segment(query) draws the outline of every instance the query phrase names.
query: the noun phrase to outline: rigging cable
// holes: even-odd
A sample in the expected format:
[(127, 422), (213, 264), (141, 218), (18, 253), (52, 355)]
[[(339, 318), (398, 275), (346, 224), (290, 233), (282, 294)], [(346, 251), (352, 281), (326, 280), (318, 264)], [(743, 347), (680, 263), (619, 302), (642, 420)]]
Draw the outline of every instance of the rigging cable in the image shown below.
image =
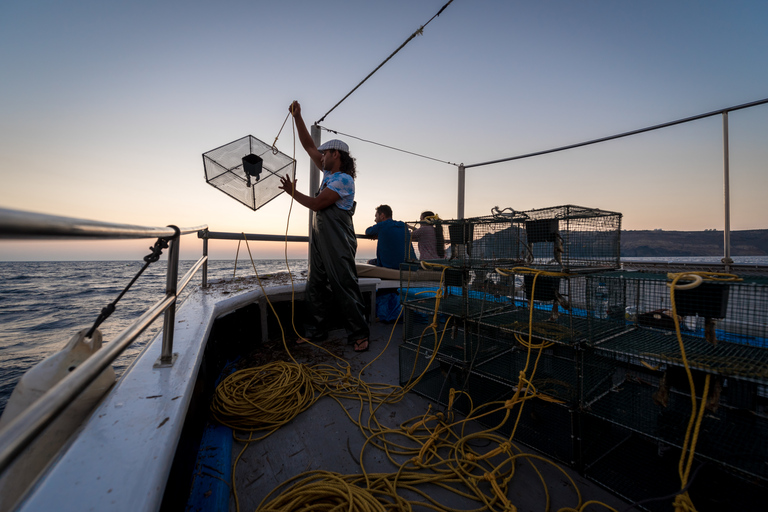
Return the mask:
[(465, 165), (465, 169), (518, 160), (577, 148), (617, 139), (622, 138), (677, 125), (721, 114), (743, 109), (768, 103), (768, 98), (735, 106), (685, 118), (652, 126), (618, 134), (551, 149), (505, 158), (473, 164)]
[(456, 166), (460, 165), (449, 161), (441, 160), (436, 158), (390, 146), (380, 143), (351, 135), (334, 130), (318, 125), (320, 129), (339, 135), (352, 138), (360, 141), (376, 145), (389, 149), (405, 153), (412, 155), (446, 164)]
[(389, 56), (370, 73), (345, 96), (318, 120), (315, 124), (321, 123), (325, 118), (329, 114), (344, 101), (385, 64), (415, 37), (423, 34), (423, 30), (434, 18), (438, 16), (451, 4), (453, 0), (449, 0), (434, 16), (418, 29)]

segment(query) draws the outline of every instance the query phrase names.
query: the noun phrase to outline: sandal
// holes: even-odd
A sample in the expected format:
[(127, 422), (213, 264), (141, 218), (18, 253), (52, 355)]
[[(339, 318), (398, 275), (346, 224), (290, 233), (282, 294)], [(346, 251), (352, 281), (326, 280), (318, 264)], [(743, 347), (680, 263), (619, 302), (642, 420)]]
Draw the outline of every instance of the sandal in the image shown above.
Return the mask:
[[(366, 336), (366, 338), (362, 338), (354, 342), (354, 351), (357, 352), (365, 352), (369, 350), (370, 344), (369, 340)], [(364, 348), (360, 348), (362, 344), (366, 344)]]

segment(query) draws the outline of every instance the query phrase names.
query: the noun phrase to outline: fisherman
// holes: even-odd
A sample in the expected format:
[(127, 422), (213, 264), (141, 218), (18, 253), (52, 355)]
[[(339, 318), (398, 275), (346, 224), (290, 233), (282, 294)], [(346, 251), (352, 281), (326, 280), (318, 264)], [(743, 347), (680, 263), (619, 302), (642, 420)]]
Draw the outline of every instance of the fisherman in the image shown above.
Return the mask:
[(410, 232), (403, 221), (396, 221), (392, 219), (393, 212), (390, 206), (384, 204), (377, 207), (374, 219), (376, 224), (367, 228), (365, 232), (366, 236), (378, 240), (376, 254), (376, 259), (369, 260), (369, 264), (392, 269), (399, 269), (401, 263), (415, 260), (415, 254), (412, 247)]
[(309, 305), (310, 319), (306, 334), (312, 342), (324, 341), (328, 337), (330, 309), (342, 313), (349, 344), (353, 344), (356, 352), (368, 351), (369, 345), (369, 328), (365, 318), (362, 294), (359, 287), (355, 263), (357, 244), (353, 223), (356, 169), (355, 160), (350, 156), (348, 144), (336, 138), (316, 147), (302, 117), (300, 104), (296, 100), (288, 107), (294, 118), (300, 142), (315, 165), (323, 171), (323, 179), (318, 194), (313, 198), (296, 190), (297, 181), (287, 175), (281, 179), (281, 189), (288, 193), (300, 204), (315, 212), (312, 228), (309, 274), (306, 289), (306, 298)]

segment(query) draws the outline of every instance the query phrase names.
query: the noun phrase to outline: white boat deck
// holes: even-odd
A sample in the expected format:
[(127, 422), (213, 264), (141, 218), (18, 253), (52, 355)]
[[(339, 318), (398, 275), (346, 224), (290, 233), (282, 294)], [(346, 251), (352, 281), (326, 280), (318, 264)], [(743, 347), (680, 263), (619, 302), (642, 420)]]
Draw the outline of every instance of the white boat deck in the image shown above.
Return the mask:
[[(249, 304), (263, 300), (264, 294), (257, 284), (246, 286), (239, 282), (215, 286), (190, 295), (177, 313), (173, 352), (179, 354), (171, 368), (154, 368), (162, 349), (162, 332), (148, 345), (97, 408), (71, 444), (62, 451), (43, 477), (22, 502), (19, 509), (24, 511), (63, 510), (62, 503), (69, 510), (158, 510), (162, 501), (166, 483), (204, 352), (204, 346), (216, 318)], [(274, 285), (267, 280), (264, 284), (277, 299), (290, 298), (293, 293), (303, 295), (304, 283)], [(378, 279), (361, 279), (361, 289), (374, 290)]]
[[(19, 510), (159, 510), (204, 353), (204, 344), (212, 330), (215, 319), (253, 303), (265, 305), (264, 293), (259, 286), (245, 286), (242, 282), (219, 284), (191, 295), (177, 312), (174, 351), (178, 356), (171, 368), (154, 368), (161, 351), (162, 334), (150, 343), (95, 411), (81, 432), (53, 463), (44, 477), (45, 485), (37, 485), (23, 500)], [(239, 462), (235, 478), (241, 510), (254, 510), (268, 493), (290, 477), (311, 469), (323, 469), (344, 474), (360, 474), (361, 468), (358, 457), (366, 438), (330, 398), (324, 398), (267, 439), (250, 445)], [(335, 331), (324, 345), (350, 362), (352, 374), (357, 374), (370, 360), (379, 359), (362, 374), (365, 381), (399, 385), (399, 360), (398, 347), (402, 340), (402, 327), (374, 322), (372, 326), (371, 350), (357, 355), (347, 343), (342, 331)], [(577, 505), (576, 495), (563, 474), (547, 465), (543, 467), (547, 488), (542, 485), (538, 475), (525, 464), (520, 464), (510, 489), (509, 498), (519, 511), (545, 510), (548, 490), (551, 509)], [(425, 414), (431, 404), (419, 395), (410, 394), (397, 404), (384, 406), (377, 414), (377, 418), (394, 426), (410, 418)], [(583, 501), (598, 500), (619, 509), (626, 508), (626, 503), (569, 470), (563, 469), (576, 482)], [(303, 294), (304, 283), (282, 284), (272, 281), (268, 284), (271, 301), (298, 299)], [(365, 470), (377, 473), (391, 471), (391, 463), (369, 449), (364, 458)], [(292, 354), (300, 361), (318, 361), (319, 349), (306, 345), (291, 345)], [(375, 291), (379, 279), (361, 278), (361, 289)], [(232, 451), (234, 460), (243, 445), (235, 443)], [(234, 510), (234, 500), (230, 498), (230, 509)], [(186, 496), (177, 499), (186, 502)]]

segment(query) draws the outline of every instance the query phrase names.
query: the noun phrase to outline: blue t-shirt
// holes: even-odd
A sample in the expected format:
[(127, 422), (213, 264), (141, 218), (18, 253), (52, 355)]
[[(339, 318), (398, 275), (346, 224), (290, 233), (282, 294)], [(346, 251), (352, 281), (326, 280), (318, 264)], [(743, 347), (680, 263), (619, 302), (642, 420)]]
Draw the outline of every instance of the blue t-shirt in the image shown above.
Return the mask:
[(332, 190), (340, 196), (339, 200), (335, 202), (336, 206), (343, 210), (349, 210), (353, 207), (355, 192), (355, 186), (354, 179), (348, 174), (341, 172), (332, 173), (329, 171), (323, 171), (324, 174), (320, 189), (321, 191), (325, 188)]
[(409, 259), (412, 260), (416, 258), (412, 248), (410, 232), (405, 223), (388, 219), (367, 228), (365, 232), (366, 236), (373, 236), (378, 238), (376, 265), (383, 267), (395, 269), (399, 269), (400, 264)]

